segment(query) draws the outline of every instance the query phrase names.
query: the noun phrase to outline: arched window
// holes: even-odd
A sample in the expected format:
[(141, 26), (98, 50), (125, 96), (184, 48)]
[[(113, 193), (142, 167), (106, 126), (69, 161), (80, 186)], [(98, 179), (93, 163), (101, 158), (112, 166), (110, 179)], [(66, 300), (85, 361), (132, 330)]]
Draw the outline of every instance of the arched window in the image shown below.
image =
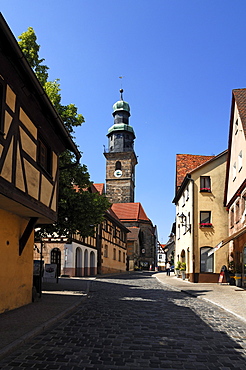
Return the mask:
[(119, 161), (117, 161), (115, 165), (115, 170), (121, 170), (121, 162)]
[(200, 272), (214, 272), (214, 254), (211, 254), (209, 257), (208, 255), (209, 251), (213, 248), (209, 247), (202, 247), (200, 250)]

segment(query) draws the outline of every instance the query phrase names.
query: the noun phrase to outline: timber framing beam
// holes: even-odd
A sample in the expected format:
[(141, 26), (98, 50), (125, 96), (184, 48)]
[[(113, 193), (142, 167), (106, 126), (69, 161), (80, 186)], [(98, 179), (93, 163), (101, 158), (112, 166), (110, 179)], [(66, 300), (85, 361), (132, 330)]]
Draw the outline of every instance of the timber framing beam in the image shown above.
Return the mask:
[(32, 232), (38, 220), (38, 218), (36, 217), (31, 217), (29, 221), (19, 241), (19, 255), (20, 257), (22, 253)]

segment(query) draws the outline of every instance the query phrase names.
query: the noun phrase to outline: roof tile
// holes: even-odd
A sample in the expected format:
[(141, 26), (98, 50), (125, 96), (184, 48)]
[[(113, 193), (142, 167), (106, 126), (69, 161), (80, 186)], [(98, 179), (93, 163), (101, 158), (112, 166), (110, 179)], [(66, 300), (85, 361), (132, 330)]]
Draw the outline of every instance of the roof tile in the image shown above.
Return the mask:
[(189, 154), (177, 154), (176, 157), (176, 191), (181, 185), (186, 175), (199, 166), (210, 160), (216, 156), (191, 155)]
[(142, 203), (116, 203), (112, 204), (112, 209), (116, 214), (121, 221), (142, 221), (140, 220), (146, 221), (150, 221), (145, 212), (141, 204)]

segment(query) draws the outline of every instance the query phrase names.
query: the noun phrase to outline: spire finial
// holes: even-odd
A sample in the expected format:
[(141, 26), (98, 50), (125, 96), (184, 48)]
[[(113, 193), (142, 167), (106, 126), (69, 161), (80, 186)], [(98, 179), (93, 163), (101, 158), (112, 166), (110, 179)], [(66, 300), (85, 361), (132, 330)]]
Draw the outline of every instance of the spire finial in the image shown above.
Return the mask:
[(123, 92), (124, 90), (122, 88), (118, 91), (120, 91), (120, 98), (123, 102)]

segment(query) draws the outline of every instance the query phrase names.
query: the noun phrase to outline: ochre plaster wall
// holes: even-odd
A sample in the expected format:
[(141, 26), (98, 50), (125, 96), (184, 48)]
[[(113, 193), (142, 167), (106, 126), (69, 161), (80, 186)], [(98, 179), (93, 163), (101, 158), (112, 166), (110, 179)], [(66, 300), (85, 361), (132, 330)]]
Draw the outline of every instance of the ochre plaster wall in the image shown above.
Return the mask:
[(32, 299), (33, 271), (33, 256), (34, 234), (31, 235), (26, 246), (23, 251), (21, 256), (19, 256), (19, 240), (26, 226), (28, 221), (6, 211), (0, 210), (0, 217), (1, 221), (0, 230), (0, 241), (1, 239), (0, 255), (0, 313), (31, 303)]

